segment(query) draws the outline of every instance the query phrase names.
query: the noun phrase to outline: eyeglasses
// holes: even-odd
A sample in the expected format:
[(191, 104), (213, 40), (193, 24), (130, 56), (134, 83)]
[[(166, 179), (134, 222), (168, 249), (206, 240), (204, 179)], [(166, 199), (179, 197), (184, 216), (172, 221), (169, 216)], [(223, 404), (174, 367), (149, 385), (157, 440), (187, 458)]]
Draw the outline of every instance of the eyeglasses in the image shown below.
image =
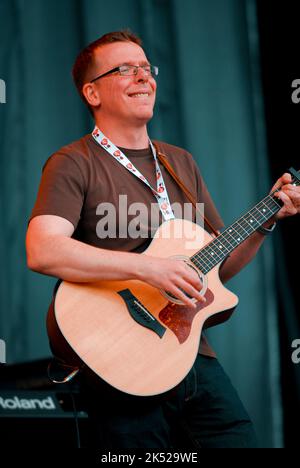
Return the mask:
[(153, 66), (149, 64), (150, 65), (143, 65), (139, 66), (131, 65), (122, 65), (114, 68), (103, 74), (98, 76), (90, 81), (92, 83), (101, 78), (110, 74), (117, 73), (117, 72), (122, 76), (126, 76), (137, 75), (139, 67), (140, 68), (141, 68), (147, 76), (157, 76), (159, 71), (157, 66)]

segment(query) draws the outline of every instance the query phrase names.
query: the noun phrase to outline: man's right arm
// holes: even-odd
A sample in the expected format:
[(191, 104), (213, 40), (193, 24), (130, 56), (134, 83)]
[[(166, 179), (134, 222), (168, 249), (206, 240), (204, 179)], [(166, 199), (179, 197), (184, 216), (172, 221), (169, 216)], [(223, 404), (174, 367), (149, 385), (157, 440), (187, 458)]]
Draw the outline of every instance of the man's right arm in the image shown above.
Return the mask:
[(92, 246), (71, 238), (75, 228), (72, 223), (64, 218), (52, 215), (42, 215), (35, 217), (30, 221), (26, 238), (27, 266), (32, 270), (47, 275), (57, 277), (63, 280), (74, 282), (90, 282), (102, 280), (123, 280), (136, 279), (144, 281), (155, 287), (169, 291), (188, 305), (192, 305), (192, 301), (181, 291), (183, 290), (198, 300), (203, 300), (199, 293), (202, 284), (195, 272), (182, 261), (154, 257), (147, 255), (101, 249)]

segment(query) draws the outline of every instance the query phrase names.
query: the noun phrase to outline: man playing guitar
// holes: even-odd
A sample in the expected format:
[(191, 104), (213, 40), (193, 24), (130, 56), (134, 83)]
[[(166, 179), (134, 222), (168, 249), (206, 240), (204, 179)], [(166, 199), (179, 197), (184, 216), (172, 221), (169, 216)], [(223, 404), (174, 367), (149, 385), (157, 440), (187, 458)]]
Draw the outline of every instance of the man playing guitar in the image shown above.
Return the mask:
[[(211, 286), (212, 295), (203, 294), (205, 278), (185, 260), (168, 254), (167, 242), (161, 251), (153, 249), (144, 252), (155, 229), (146, 217), (141, 219), (141, 235), (137, 236), (132, 212), (128, 211), (122, 221), (124, 196), (128, 207), (139, 201), (144, 207), (156, 206), (160, 224), (173, 226), (176, 215), (173, 204), (183, 206), (190, 201), (158, 157), (161, 151), (197, 202), (204, 203), (205, 213), (217, 235), (223, 224), (192, 156), (184, 150), (162, 142), (150, 142), (146, 126), (153, 115), (157, 85), (155, 79), (159, 69), (149, 63), (138, 37), (127, 31), (108, 33), (84, 49), (78, 56), (73, 69), (74, 80), (80, 94), (92, 113), (95, 121), (94, 132), (52, 154), (45, 165), (37, 199), (30, 219), (26, 242), (29, 269), (64, 280), (69, 294), (57, 294), (56, 315), (51, 318), (60, 325), (59, 309), (69, 305), (75, 313), (64, 312), (60, 327), (65, 339), (70, 331), (75, 344), (85, 323), (90, 323), (89, 336), (82, 339), (78, 350), (70, 339), (71, 347), (87, 365), (82, 372), (91, 418), (94, 422), (95, 444), (108, 448), (166, 448), (175, 446), (174, 429), (181, 426), (193, 447), (256, 447), (256, 442), (251, 420), (204, 336), (186, 351), (195, 357), (195, 361), (183, 366), (188, 372), (164, 390), (157, 389), (147, 376), (156, 366), (152, 364), (144, 368), (142, 385), (126, 371), (122, 372), (128, 360), (125, 324), (118, 322), (113, 326), (117, 336), (112, 340), (110, 331), (93, 341), (99, 315), (112, 326), (115, 307), (120, 304), (123, 317), (126, 309), (119, 292), (128, 290), (143, 284), (145, 303), (136, 298), (134, 313), (144, 314), (143, 320), (156, 322), (156, 334), (138, 323), (139, 317), (130, 318), (129, 330), (136, 330), (144, 344), (146, 360), (151, 357), (148, 335), (159, 344), (168, 339), (169, 350), (188, 345), (188, 339), (176, 335), (177, 325), (169, 323), (172, 311), (181, 307), (197, 322), (196, 312), (212, 303), (215, 292)], [(279, 208), (262, 223), (240, 242), (235, 239), (235, 250), (228, 247), (231, 239), (223, 237), (223, 244), (231, 253), (218, 265), (221, 282), (225, 283), (253, 259), (268, 233), (277, 221), (300, 212), (300, 189), (290, 173), (284, 173), (273, 187), (272, 203)], [(94, 316), (91, 307), (98, 301), (82, 299), (86, 306), (83, 323), (77, 327), (76, 300), (78, 291), (97, 293), (97, 284), (102, 292), (103, 308), (97, 306)], [(165, 361), (156, 381), (163, 382), (167, 370), (176, 376), (176, 362)], [(99, 340), (106, 344), (98, 357), (105, 360), (99, 373), (92, 351)], [(169, 314), (167, 319), (155, 314), (155, 307), (161, 300), (161, 309)], [(140, 351), (138, 341), (128, 335), (128, 345), (134, 340), (132, 356)], [(105, 215), (112, 205), (115, 209), (113, 222)], [(151, 309), (150, 295), (155, 291), (160, 294)], [(205, 225), (210, 242), (216, 238), (211, 228)], [(55, 353), (60, 354), (53, 337), (49, 338)], [(119, 342), (120, 347), (112, 359), (109, 354)], [(115, 298), (115, 306), (108, 306), (110, 297)], [(134, 361), (132, 372), (138, 371), (138, 364)], [(196, 213), (193, 207), (191, 222), (195, 220)], [(68, 355), (58, 356), (68, 362)], [(168, 292), (166, 297), (158, 291)], [(118, 382), (114, 389), (113, 378)], [(199, 344), (199, 353), (194, 350)], [(114, 365), (118, 370), (113, 375)], [(110, 284), (116, 284), (112, 291)]]

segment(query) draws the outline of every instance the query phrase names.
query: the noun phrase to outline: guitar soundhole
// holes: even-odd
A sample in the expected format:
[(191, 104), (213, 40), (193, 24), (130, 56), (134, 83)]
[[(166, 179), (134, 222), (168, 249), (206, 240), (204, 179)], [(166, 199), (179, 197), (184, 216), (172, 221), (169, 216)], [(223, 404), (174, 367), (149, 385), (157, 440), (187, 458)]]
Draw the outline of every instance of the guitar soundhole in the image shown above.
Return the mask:
[[(166, 293), (168, 296), (169, 297), (173, 299), (173, 302), (177, 302), (175, 301), (178, 300), (178, 298), (176, 298), (173, 294), (168, 291), (166, 291)], [(191, 296), (187, 293), (181, 288), (178, 288), (190, 299), (192, 299), (192, 296)]]

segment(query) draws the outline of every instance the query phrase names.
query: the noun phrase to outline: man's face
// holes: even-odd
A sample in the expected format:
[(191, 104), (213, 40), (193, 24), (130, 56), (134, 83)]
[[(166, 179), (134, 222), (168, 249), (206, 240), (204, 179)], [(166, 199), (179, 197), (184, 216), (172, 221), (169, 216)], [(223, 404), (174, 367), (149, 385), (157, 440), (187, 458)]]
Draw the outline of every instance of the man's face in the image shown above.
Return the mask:
[[(124, 124), (144, 125), (152, 118), (156, 92), (156, 81), (152, 76), (146, 75), (145, 71), (139, 68), (137, 75), (122, 76), (118, 73), (108, 75), (94, 82), (94, 84), (97, 88), (100, 96), (100, 112), (101, 118), (106, 118), (112, 121), (124, 121)], [(145, 65), (149, 63), (142, 48), (138, 45), (132, 42), (117, 42), (100, 47), (95, 52), (95, 76), (99, 75), (121, 65)]]

